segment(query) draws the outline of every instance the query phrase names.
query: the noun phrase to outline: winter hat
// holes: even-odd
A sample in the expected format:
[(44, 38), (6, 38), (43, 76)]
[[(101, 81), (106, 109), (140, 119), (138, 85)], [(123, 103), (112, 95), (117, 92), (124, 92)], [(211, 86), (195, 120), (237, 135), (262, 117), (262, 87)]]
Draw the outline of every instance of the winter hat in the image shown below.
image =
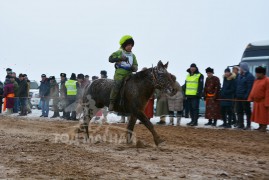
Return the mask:
[(61, 73), (60, 76), (61, 77), (66, 77), (66, 74), (65, 73)]
[(190, 66), (190, 67), (194, 67), (197, 68), (197, 65), (194, 63), (193, 62)]
[(125, 48), (127, 45), (132, 44), (133, 47), (134, 45), (134, 41), (132, 37), (133, 36), (127, 35), (126, 35), (121, 38), (119, 43), (122, 48)]
[(207, 74), (208, 73), (213, 73), (214, 75), (214, 69), (213, 69), (209, 67), (205, 70)]
[(103, 70), (99, 73), (102, 75), (106, 77), (107, 79), (107, 71)]
[(51, 80), (55, 80), (55, 76), (50, 76), (49, 79)]
[(98, 78), (98, 76), (92, 76), (92, 80), (97, 80)]
[(19, 77), (25, 77), (24, 74), (20, 73), (22, 74), (19, 74)]
[(256, 74), (257, 73), (264, 74), (265, 76), (266, 72), (266, 68), (261, 66), (260, 66), (256, 68), (255, 69)]
[(12, 73), (12, 69), (11, 68), (7, 68), (6, 71), (6, 72), (10, 72), (11, 71)]
[[(44, 74), (41, 75), (42, 78), (47, 76)], [(25, 75), (24, 76), (25, 78)]]
[(71, 80), (76, 80), (76, 74), (74, 73), (72, 73), (70, 79)]
[(84, 80), (84, 75), (82, 74), (78, 74), (77, 77), (77, 79), (81, 79)]
[(240, 69), (239, 65), (235, 65), (234, 67), (233, 65), (233, 69), (235, 69), (239, 70)]
[(231, 73), (231, 71), (229, 67), (228, 67), (224, 70), (225, 74), (227, 72)]
[(244, 62), (241, 62), (240, 64), (240, 68), (244, 71), (242, 72), (249, 72), (249, 68), (248, 63)]

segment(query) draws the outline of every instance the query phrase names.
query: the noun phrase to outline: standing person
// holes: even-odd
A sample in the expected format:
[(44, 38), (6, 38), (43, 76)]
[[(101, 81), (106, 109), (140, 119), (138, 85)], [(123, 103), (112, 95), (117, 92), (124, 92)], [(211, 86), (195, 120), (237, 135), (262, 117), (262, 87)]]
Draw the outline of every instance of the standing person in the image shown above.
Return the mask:
[[(206, 70), (207, 76), (205, 84), (204, 93), (204, 97), (206, 102), (206, 106), (205, 119), (208, 119), (208, 123), (204, 124), (207, 126), (209, 125), (216, 126), (218, 118), (219, 119), (221, 119), (220, 108), (220, 102), (216, 100), (219, 98), (220, 92), (220, 81), (218, 77), (214, 76), (214, 69), (213, 69), (209, 67)], [(213, 120), (214, 122), (211, 121)]]
[(67, 91), (65, 85), (65, 84), (67, 80), (66, 75), (65, 73), (61, 73), (60, 76), (61, 80), (60, 85), (60, 103), (62, 107), (63, 112), (63, 116), (61, 118), (65, 119), (67, 118), (67, 114), (65, 109), (67, 106)]
[(261, 132), (266, 132), (267, 125), (269, 125), (269, 79), (266, 75), (266, 68), (260, 66), (255, 69), (257, 79), (255, 81), (252, 89), (250, 94), (248, 98), (249, 101), (253, 101), (254, 103), (253, 114), (252, 112), (251, 120), (259, 124), (259, 128), (257, 129)]
[(49, 104), (50, 96), (49, 98), (50, 92), (50, 84), (49, 80), (44, 73), (43, 75), (42, 73), (41, 78), (39, 90), (39, 94), (41, 99), (42, 109), (42, 115), (39, 117), (48, 117), (49, 113)]
[(113, 111), (114, 109), (114, 105), (119, 92), (124, 78), (136, 71), (138, 70), (138, 65), (136, 57), (132, 52), (132, 48), (134, 47), (134, 41), (131, 35), (126, 35), (121, 38), (119, 43), (121, 47), (118, 51), (114, 52), (109, 58), (109, 62), (111, 63), (115, 63), (115, 67), (116, 69), (114, 77), (114, 86), (112, 90), (111, 89), (110, 100), (109, 111)]
[(99, 77), (97, 76), (92, 76), (92, 81), (99, 79)]
[(3, 97), (4, 89), (4, 85), (0, 80), (0, 113), (2, 113), (2, 109)]
[(12, 75), (12, 69), (11, 68), (7, 68), (6, 71), (7, 75)]
[(237, 79), (236, 95), (236, 99), (239, 100), (236, 102), (238, 121), (238, 127), (239, 129), (243, 129), (245, 128), (244, 123), (244, 113), (246, 114), (247, 118), (247, 125), (246, 129), (250, 129), (251, 127), (251, 120), (250, 122), (251, 115), (251, 111), (250, 102), (247, 101), (248, 97), (250, 93), (255, 79), (253, 75), (249, 72), (249, 68), (247, 63), (243, 62), (241, 62), (240, 65), (240, 73)]
[(6, 78), (6, 83), (4, 87), (4, 92), (3, 96), (5, 97), (4, 106), (4, 111), (7, 110), (7, 114), (11, 114), (13, 113), (14, 101), (15, 103), (14, 99), (15, 95), (14, 90), (14, 86), (13, 81), (15, 81), (15, 79), (13, 77), (8, 75)]
[[(232, 125), (234, 125), (236, 127), (238, 124), (236, 112), (237, 107), (236, 109), (236, 102), (233, 102), (232, 115)], [(232, 71), (233, 74), (235, 74), (235, 90), (236, 92), (237, 81), (239, 74), (239, 70), (240, 70), (239, 66), (233, 66)]]
[[(183, 95), (182, 88), (178, 82), (176, 82), (175, 87), (177, 91), (177, 93), (173, 96), (167, 95), (168, 101), (168, 105), (170, 121), (170, 125), (174, 125), (174, 117), (178, 117), (177, 118), (177, 126), (179, 126), (181, 121), (182, 114), (183, 108)], [(176, 116), (174, 114), (176, 111)]]
[(31, 84), (29, 79), (28, 78), (27, 74), (24, 74), (24, 78), (27, 82), (28, 87), (27, 90), (27, 95), (28, 93), (27, 97), (28, 95), (27, 104), (27, 111), (29, 115), (32, 111), (31, 110), (32, 105), (31, 105), (30, 90), (30, 86)]
[(14, 76), (15, 80), (13, 83), (14, 85), (15, 100), (14, 98), (15, 103), (14, 104), (13, 113), (18, 113), (19, 111), (19, 100), (18, 96), (19, 82), (20, 82), (19, 77), (18, 79), (15, 72), (13, 72), (12, 75), (13, 78)]
[(107, 77), (107, 71), (103, 70), (100, 72), (101, 78), (107, 79), (108, 75)]
[(49, 78), (50, 82), (50, 98), (52, 99), (53, 103), (53, 109), (54, 113), (52, 117), (50, 118), (55, 118), (60, 117), (58, 105), (59, 101), (59, 85), (56, 81), (55, 76), (52, 76)]
[[(69, 120), (76, 120), (76, 110), (75, 112), (76, 106), (76, 99), (78, 91), (79, 84), (78, 83), (76, 79), (76, 74), (74, 73), (72, 73), (70, 78), (67, 82), (66, 80), (65, 86), (67, 91), (67, 102), (68, 100), (66, 111), (66, 119)], [(70, 115), (71, 112), (71, 117)]]
[[(228, 68), (226, 68), (224, 72), (225, 73), (224, 76), (223, 85), (221, 89), (221, 99), (234, 99), (235, 92), (236, 88), (236, 74), (230, 72), (232, 71)], [(223, 124), (221, 127), (227, 128), (231, 128), (233, 115), (233, 104), (235, 104), (231, 101), (226, 101), (222, 100), (221, 103), (221, 112), (222, 116)], [(228, 123), (227, 120), (227, 116), (228, 118)]]
[(201, 100), (204, 84), (204, 77), (199, 71), (198, 67), (193, 63), (187, 71), (189, 73), (187, 76), (184, 87), (185, 91), (185, 96), (186, 96), (189, 109), (191, 118), (191, 122), (187, 123), (187, 125), (192, 126), (198, 126), (199, 110), (200, 98)]
[(22, 74), (19, 75), (20, 82), (19, 84), (18, 95), (20, 102), (20, 107), (21, 111), (19, 115), (20, 116), (27, 116), (27, 105), (28, 91), (27, 93), (28, 86), (27, 82), (24, 78), (24, 75)]
[(89, 75), (85, 75), (85, 81), (87, 85), (92, 83), (90, 81), (89, 78), (90, 78)]
[(162, 125), (167, 123), (165, 121), (167, 115), (169, 115), (168, 102), (167, 95), (166, 93), (159, 90), (154, 91), (156, 92), (157, 101), (156, 110), (156, 116), (160, 116), (160, 121), (156, 123)]

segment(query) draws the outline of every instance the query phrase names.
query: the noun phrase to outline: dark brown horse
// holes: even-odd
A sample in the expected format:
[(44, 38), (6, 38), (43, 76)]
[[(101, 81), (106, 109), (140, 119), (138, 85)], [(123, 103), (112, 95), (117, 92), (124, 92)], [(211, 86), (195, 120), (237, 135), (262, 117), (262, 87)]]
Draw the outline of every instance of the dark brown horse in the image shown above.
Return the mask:
[[(154, 137), (154, 141), (157, 146), (164, 141), (158, 136), (153, 126), (144, 113), (144, 110), (149, 98), (151, 97), (155, 89), (161, 89), (159, 90), (170, 92), (172, 96), (172, 94), (176, 93), (174, 88), (175, 80), (171, 74), (167, 71), (168, 63), (164, 65), (160, 60), (156, 67), (147, 69), (139, 72), (129, 77), (123, 86), (124, 88), (120, 94), (114, 108), (116, 112), (127, 114), (131, 116), (130, 120), (128, 123), (128, 129), (127, 142), (131, 143), (132, 134), (135, 124), (138, 119), (147, 127)], [(92, 82), (90, 86), (86, 87), (83, 97), (84, 121), (84, 125), (86, 133), (89, 138), (88, 127), (90, 119), (94, 116), (99, 109), (109, 105), (110, 93), (113, 86), (113, 80), (107, 79), (99, 79)]]

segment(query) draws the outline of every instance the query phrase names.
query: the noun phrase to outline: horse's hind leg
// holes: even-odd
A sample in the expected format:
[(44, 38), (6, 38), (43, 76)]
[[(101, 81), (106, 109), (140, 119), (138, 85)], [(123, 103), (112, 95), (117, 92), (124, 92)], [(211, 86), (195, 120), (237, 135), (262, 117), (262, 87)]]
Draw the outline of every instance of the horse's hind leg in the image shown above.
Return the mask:
[(137, 118), (138, 116), (138, 118), (149, 130), (152, 134), (153, 135), (154, 141), (157, 146), (164, 142), (165, 141), (161, 139), (155, 130), (152, 123), (151, 123), (143, 112), (139, 112)]
[(130, 144), (131, 144), (133, 139), (132, 138), (134, 127), (136, 123), (137, 119), (135, 116), (131, 115), (130, 119), (128, 123), (127, 130), (128, 130), (127, 135), (127, 143)]

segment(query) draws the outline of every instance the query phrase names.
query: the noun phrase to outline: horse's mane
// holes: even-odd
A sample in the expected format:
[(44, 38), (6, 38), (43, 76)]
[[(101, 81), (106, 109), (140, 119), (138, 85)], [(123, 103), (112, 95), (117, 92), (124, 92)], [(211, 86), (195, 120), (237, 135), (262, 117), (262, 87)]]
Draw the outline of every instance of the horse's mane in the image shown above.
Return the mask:
[(131, 77), (136, 78), (138, 79), (147, 77), (152, 70), (152, 68), (148, 68), (144, 70), (142, 70), (138, 72)]

